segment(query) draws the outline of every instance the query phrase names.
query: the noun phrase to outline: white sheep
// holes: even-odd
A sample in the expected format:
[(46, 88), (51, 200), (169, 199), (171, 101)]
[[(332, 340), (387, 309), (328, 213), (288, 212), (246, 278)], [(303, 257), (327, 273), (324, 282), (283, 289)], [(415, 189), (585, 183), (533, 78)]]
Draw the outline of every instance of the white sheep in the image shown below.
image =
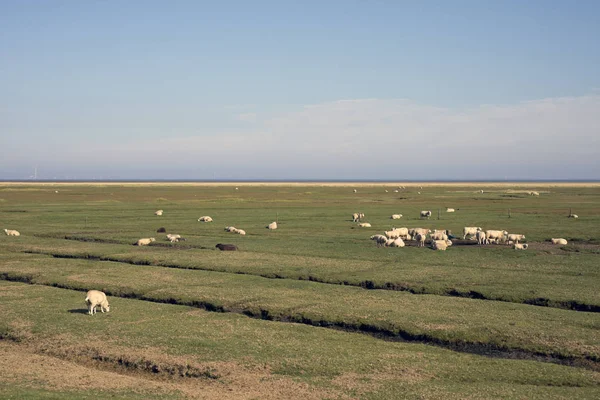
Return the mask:
[(448, 240), (448, 237), (445, 230), (434, 230), (430, 235), (432, 240)]
[(399, 237), (407, 240), (411, 240), (409, 238), (409, 232), (408, 228), (404, 227), (398, 228), (393, 227), (392, 230), (398, 233)]
[(270, 224), (265, 227), (270, 230), (274, 230), (278, 228), (277, 223), (278, 222), (274, 222), (270, 223)]
[(401, 214), (395, 214), (391, 215), (390, 219), (396, 220), (399, 219), (400, 219), (404, 216)]
[(97, 290), (89, 290), (86, 295), (85, 301), (88, 307), (88, 314), (93, 315), (96, 313), (96, 307), (100, 306), (102, 313), (110, 311), (110, 307), (105, 293)]
[(376, 234), (371, 236), (370, 239), (375, 241), (378, 247), (383, 246), (386, 244), (387, 240), (388, 240), (386, 236), (380, 234)]
[(417, 248), (418, 247), (423, 247), (425, 246), (425, 242), (427, 235), (428, 234), (418, 233), (417, 231), (415, 238), (418, 242)]
[(447, 207), (446, 212), (450, 213), (455, 212), (455, 209), (453, 208), (448, 208)]
[(20, 232), (16, 231), (18, 230), (4, 229), (5, 232), (7, 236), (20, 236)]
[(432, 212), (428, 210), (426, 211), (422, 211), (420, 212), (420, 216), (421, 218), (425, 218), (429, 219), (431, 217), (432, 213)]
[(518, 241), (522, 241), (526, 239), (525, 235), (519, 234), (509, 234), (507, 238), (509, 242), (518, 243), (520, 242)]
[(484, 245), (489, 243), (489, 241), (487, 239), (486, 233), (484, 231), (480, 230), (476, 232), (476, 239), (479, 245)]
[(245, 230), (240, 229), (236, 229), (236, 232), (234, 232), (240, 235), (245, 236), (246, 234)]
[(360, 218), (360, 217), (359, 213), (353, 213), (352, 216), (352, 221), (354, 222), (358, 222)]
[(539, 196), (540, 194), (538, 193), (540, 192), (533, 191), (529, 192), (529, 195), (534, 196)]
[(163, 210), (156, 210), (154, 214), (158, 216), (162, 216), (163, 214)]
[(551, 238), (552, 245), (553, 244), (567, 245), (567, 240), (563, 238)]
[(494, 230), (487, 230), (486, 232), (486, 236), (487, 240), (491, 243), (499, 243), (506, 242), (508, 234), (508, 232), (506, 231)]
[(370, 228), (371, 226), (371, 224), (369, 223), (359, 223), (358, 225), (359, 227), (368, 228), (366, 227)]
[(213, 219), (209, 216), (203, 216), (198, 219), (198, 222), (213, 222)]
[(431, 244), (431, 248), (435, 250), (445, 251), (447, 249), (448, 245), (448, 241), (444, 240), (433, 240)]
[(408, 230), (408, 234), (409, 234), (414, 237), (415, 235), (420, 233), (421, 234), (425, 235), (425, 236), (432, 232), (430, 231), (432, 230), (425, 228), (412, 228)]
[(398, 239), (390, 239), (386, 242), (386, 246), (389, 247), (405, 247), (405, 243), (404, 242), (401, 238), (396, 238)]
[(464, 227), (463, 230), (463, 240), (465, 240), (467, 236), (471, 236), (471, 238), (477, 234), (477, 232), (482, 230), (482, 228), (480, 227)]
[(181, 237), (181, 235), (177, 234), (167, 234), (166, 237), (169, 241), (173, 243), (178, 242), (180, 241)]
[(528, 244), (524, 244), (514, 243), (513, 245), (513, 249), (518, 250), (526, 250), (528, 248)]
[(237, 229), (233, 226), (228, 226), (223, 229), (228, 232), (232, 232), (236, 230)]
[(357, 190), (355, 189), (352, 191), (355, 193), (357, 193)]
[(148, 245), (156, 240), (154, 239), (156, 238), (141, 238), (143, 239), (139, 239), (135, 244), (135, 245), (140, 246), (144, 246)]
[(578, 217), (579, 216), (575, 214), (571, 214), (567, 217), (570, 218), (572, 218), (577, 219)]

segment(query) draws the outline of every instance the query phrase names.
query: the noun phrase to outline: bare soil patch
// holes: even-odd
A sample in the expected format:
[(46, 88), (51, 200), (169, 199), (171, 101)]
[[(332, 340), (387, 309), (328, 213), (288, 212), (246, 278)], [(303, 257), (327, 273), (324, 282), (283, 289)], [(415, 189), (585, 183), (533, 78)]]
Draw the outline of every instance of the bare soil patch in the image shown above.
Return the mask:
[[(8, 383), (59, 391), (103, 390), (120, 392), (124, 391), (142, 394), (149, 393), (167, 396), (172, 395), (195, 399), (296, 399), (349, 398), (340, 391), (332, 389), (320, 389), (277, 375), (272, 375), (268, 366), (258, 366), (250, 369), (235, 363), (212, 363), (223, 375), (217, 379), (169, 379), (153, 374), (117, 369), (102, 368), (97, 361), (83, 357), (82, 352), (89, 351), (80, 346), (58, 348), (57, 353), (63, 353), (62, 356), (53, 355), (48, 347), (44, 353), (44, 345), (20, 344), (0, 340), (0, 381)], [(137, 354), (138, 358), (148, 352), (157, 357), (152, 349), (133, 352), (129, 349), (129, 354)], [(76, 352), (67, 354), (69, 349)], [(158, 354), (159, 359), (166, 356)], [(44, 344), (49, 347), (50, 342)]]

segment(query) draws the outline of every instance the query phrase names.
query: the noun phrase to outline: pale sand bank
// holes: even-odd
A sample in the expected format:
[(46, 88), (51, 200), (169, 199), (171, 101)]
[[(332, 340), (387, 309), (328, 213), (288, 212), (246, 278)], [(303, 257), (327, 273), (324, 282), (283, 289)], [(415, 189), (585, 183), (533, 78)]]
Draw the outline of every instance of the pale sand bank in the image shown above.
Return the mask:
[(533, 187), (537, 188), (544, 187), (600, 187), (600, 182), (553, 182), (549, 181), (529, 182), (445, 182), (405, 182), (401, 181), (379, 182), (299, 182), (292, 181), (286, 182), (253, 182), (249, 181), (237, 182), (170, 182), (166, 181), (152, 182), (116, 182), (112, 181), (102, 182), (36, 182), (32, 181), (10, 182), (0, 182), (0, 186), (49, 186), (53, 187), (68, 186), (127, 186), (131, 187), (140, 186), (152, 186), (215, 187), (223, 186), (236, 187), (259, 187), (263, 186), (278, 187), (347, 187), (351, 188), (370, 187), (389, 187), (393, 188), (401, 186), (408, 187), (481, 187), (495, 188), (516, 187)]

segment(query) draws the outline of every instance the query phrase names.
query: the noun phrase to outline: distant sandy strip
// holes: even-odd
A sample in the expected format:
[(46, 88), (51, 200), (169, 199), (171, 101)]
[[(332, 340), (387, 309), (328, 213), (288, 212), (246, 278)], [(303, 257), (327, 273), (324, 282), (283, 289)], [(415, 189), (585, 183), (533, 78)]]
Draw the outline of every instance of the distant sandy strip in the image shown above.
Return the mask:
[(323, 182), (319, 181), (313, 182), (304, 181), (300, 182), (293, 181), (285, 182), (253, 182), (249, 181), (237, 182), (172, 182), (165, 181), (151, 182), (120, 182), (112, 181), (102, 182), (98, 181), (88, 182), (46, 182), (26, 181), (14, 182), (0, 182), (0, 186), (192, 186), (203, 186), (207, 187), (222, 186), (254, 186), (258, 187), (262, 186), (301, 187), (348, 187), (352, 188), (367, 187), (397, 187), (401, 186), (410, 187), (484, 187), (493, 188), (516, 187), (543, 188), (552, 187), (600, 187), (600, 182), (553, 182), (549, 181), (529, 182), (471, 182), (467, 181), (463, 182), (405, 182), (401, 181), (379, 182)]

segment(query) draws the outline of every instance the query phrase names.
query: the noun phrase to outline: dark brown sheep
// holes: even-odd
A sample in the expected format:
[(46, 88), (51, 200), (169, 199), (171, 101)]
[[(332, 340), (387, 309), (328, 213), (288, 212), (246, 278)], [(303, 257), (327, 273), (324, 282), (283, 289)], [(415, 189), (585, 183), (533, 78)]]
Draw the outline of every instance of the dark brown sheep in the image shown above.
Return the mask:
[(222, 244), (220, 243), (215, 246), (215, 247), (222, 251), (234, 251), (238, 250), (237, 246), (233, 244)]

